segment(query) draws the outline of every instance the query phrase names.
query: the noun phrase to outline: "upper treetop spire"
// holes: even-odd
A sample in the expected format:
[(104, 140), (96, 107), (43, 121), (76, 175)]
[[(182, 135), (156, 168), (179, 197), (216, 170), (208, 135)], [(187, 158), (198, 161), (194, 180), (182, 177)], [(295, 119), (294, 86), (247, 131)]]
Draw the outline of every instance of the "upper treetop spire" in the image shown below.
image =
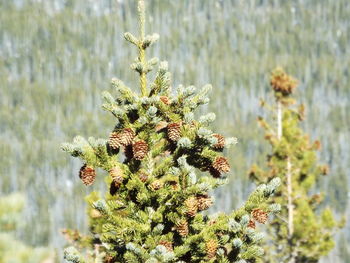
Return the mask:
[(145, 1), (143, 0), (138, 0), (138, 5), (139, 21), (140, 39), (140, 41), (143, 41), (145, 36)]
[(158, 34), (149, 35), (145, 35), (145, 0), (138, 0), (139, 27), (139, 35), (140, 36), (136, 37), (127, 31), (124, 35), (125, 39), (138, 47), (138, 56), (135, 62), (131, 64), (131, 68), (138, 72), (140, 75), (140, 87), (142, 96), (148, 96), (147, 85), (147, 81), (146, 74), (153, 69), (153, 66), (158, 63), (158, 58), (153, 58), (148, 61), (146, 60), (146, 56), (145, 52), (146, 48), (150, 46), (158, 40), (159, 36)]

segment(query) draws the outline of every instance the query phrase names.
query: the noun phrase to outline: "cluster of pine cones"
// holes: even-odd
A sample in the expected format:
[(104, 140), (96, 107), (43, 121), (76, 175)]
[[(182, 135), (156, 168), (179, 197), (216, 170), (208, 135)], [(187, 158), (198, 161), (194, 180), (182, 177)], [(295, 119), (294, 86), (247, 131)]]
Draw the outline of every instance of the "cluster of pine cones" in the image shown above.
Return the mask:
[[(215, 159), (212, 163), (208, 168), (209, 171), (212, 176), (218, 178), (223, 173), (228, 173), (230, 170), (230, 166), (228, 161), (227, 158), (223, 157), (224, 156), (220, 156), (215, 158)], [(176, 123), (171, 123), (166, 126), (167, 130), (167, 135), (170, 141), (176, 142), (177, 141), (181, 138), (181, 129), (182, 125), (181, 122), (174, 122)], [(225, 139), (223, 135), (218, 134), (211, 135), (217, 139), (217, 143), (212, 146), (216, 149), (223, 149), (225, 146)]]
[[(136, 132), (131, 128), (125, 128), (120, 131), (115, 131), (110, 134), (108, 144), (111, 149), (116, 150), (123, 147), (127, 158), (133, 158), (137, 160), (143, 160), (146, 156), (149, 150), (147, 142), (141, 139), (136, 139)], [(182, 121), (169, 123), (162, 121), (155, 126), (156, 131), (166, 129), (167, 137), (171, 142), (176, 143), (181, 137)], [(227, 158), (218, 155), (206, 169), (210, 172), (211, 175), (216, 178), (220, 177), (222, 173), (228, 173), (230, 170), (230, 166)], [(92, 185), (96, 176), (96, 172), (92, 166), (85, 164), (80, 170), (79, 176), (85, 185)], [(119, 168), (115, 168), (110, 171), (110, 173), (116, 187), (119, 187), (123, 180), (122, 172)], [(219, 150), (224, 148), (225, 144), (225, 137), (219, 134), (211, 135), (217, 139), (217, 143), (213, 145), (214, 148)], [(153, 184), (152, 189), (157, 190), (158, 186)], [(164, 97), (163, 101), (167, 101)]]
[(283, 96), (287, 96), (291, 94), (295, 89), (297, 86), (297, 81), (293, 78), (284, 72), (282, 68), (278, 68), (273, 71), (271, 76), (270, 83), (271, 87), (276, 91), (274, 92), (280, 92)]
[(132, 128), (125, 128), (120, 132), (112, 132), (110, 135), (108, 143), (111, 148), (116, 150), (123, 146), (124, 147), (132, 146), (132, 156), (137, 160), (141, 160), (147, 155), (148, 151), (148, 145), (144, 140), (140, 140), (134, 141), (134, 139), (136, 135)]

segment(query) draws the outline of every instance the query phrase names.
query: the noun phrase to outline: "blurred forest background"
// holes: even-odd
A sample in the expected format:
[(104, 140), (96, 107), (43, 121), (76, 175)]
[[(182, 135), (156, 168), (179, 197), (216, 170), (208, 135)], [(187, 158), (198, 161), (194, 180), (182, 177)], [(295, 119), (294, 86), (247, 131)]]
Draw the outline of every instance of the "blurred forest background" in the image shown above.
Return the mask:
[[(349, 196), (350, 164), (350, 2), (346, 0), (298, 0), (288, 1), (266, 0), (148, 0), (148, 33), (158, 32), (161, 37), (159, 43), (150, 49), (149, 57), (157, 56), (162, 60), (168, 60), (170, 70), (173, 74), (173, 86), (180, 84), (201, 86), (210, 82), (214, 87), (210, 103), (205, 110), (217, 112), (216, 127), (225, 135), (237, 136), (240, 142), (230, 153), (233, 170), (229, 185), (216, 194), (216, 210), (229, 210), (240, 205), (252, 188), (246, 172), (253, 163), (263, 164), (268, 147), (263, 138), (263, 130), (258, 127), (256, 121), (258, 115), (263, 113), (259, 107), (259, 99), (271, 97), (268, 79), (271, 70), (279, 64), (299, 80), (297, 96), (307, 107), (307, 119), (303, 126), (313, 139), (319, 138), (323, 145), (319, 159), (331, 167), (331, 174), (322, 180), (315, 191), (323, 191), (327, 194), (326, 203), (336, 209), (338, 216), (345, 214), (350, 221)], [(109, 80), (115, 76), (138, 89), (137, 75), (128, 67), (136, 56), (136, 50), (123, 40), (124, 31), (137, 32), (136, 1), (132, 0), (0, 0), (0, 192), (2, 196), (15, 192), (24, 192), (26, 201), (21, 219), (14, 236), (30, 246), (47, 246), (60, 252), (66, 243), (59, 230), (68, 227), (87, 231), (86, 224), (84, 196), (94, 189), (104, 189), (103, 175), (93, 187), (87, 188), (79, 182), (78, 173), (81, 163), (60, 151), (60, 143), (71, 140), (75, 135), (90, 136), (106, 138), (113, 127), (113, 117), (101, 109), (101, 91), (110, 89)], [(350, 262), (350, 223), (337, 236), (337, 246), (324, 262)]]

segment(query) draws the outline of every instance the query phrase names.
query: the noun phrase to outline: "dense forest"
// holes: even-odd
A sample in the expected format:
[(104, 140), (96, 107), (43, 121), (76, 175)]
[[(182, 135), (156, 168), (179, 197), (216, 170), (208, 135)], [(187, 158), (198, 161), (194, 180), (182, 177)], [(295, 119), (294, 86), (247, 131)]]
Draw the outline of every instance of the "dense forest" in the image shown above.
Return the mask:
[[(148, 0), (149, 18), (146, 25), (149, 32), (158, 32), (161, 36), (159, 43), (148, 54), (167, 59), (173, 76), (173, 86), (180, 84), (202, 86), (207, 83), (213, 84), (211, 102), (204, 110), (217, 112), (216, 130), (224, 135), (235, 135), (238, 139), (238, 144), (229, 156), (234, 181), (216, 193), (216, 201), (212, 211), (224, 210), (228, 211), (241, 205), (254, 187), (247, 175), (250, 166), (255, 162), (263, 166), (269, 146), (264, 140), (264, 132), (257, 125), (257, 116), (265, 114), (259, 106), (259, 99), (273, 99), (268, 83), (271, 70), (277, 66), (282, 66), (300, 81), (296, 95), (308, 108), (304, 129), (323, 143), (319, 159), (331, 167), (331, 172), (316, 188), (328, 194), (325, 202), (335, 208), (339, 218), (344, 214), (349, 219), (348, 201), (349, 173), (349, 140), (350, 60), (350, 4), (347, 0), (297, 1), (234, 0), (190, 1)], [(128, 48), (122, 37), (125, 31), (136, 31), (138, 23), (134, 19), (136, 11), (134, 1), (112, 0), (89, 1), (83, 0), (54, 0), (50, 1), (30, 0), (0, 0), (0, 176), (0, 195), (23, 191), (27, 199), (23, 214), (24, 222), (18, 226), (16, 236), (31, 246), (50, 246), (60, 252), (66, 243), (59, 230), (67, 227), (87, 229), (83, 197), (92, 190), (106, 189), (103, 181), (100, 177), (91, 189), (81, 185), (77, 173), (81, 165), (80, 161), (71, 159), (60, 151), (61, 142), (68, 141), (76, 135), (104, 137), (111, 132), (112, 117), (101, 110), (101, 92), (111, 89), (109, 80), (113, 77), (123, 79), (129, 86), (137, 88), (137, 79), (128, 66), (136, 51)], [(346, 246), (350, 238), (349, 224), (337, 236), (337, 245), (331, 254), (332, 262), (350, 262), (350, 248)]]

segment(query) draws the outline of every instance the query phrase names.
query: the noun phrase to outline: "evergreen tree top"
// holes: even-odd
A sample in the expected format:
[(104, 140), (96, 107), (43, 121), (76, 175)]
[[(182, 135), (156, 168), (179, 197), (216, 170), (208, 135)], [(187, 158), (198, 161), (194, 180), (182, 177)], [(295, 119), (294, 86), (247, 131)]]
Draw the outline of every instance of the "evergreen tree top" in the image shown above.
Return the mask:
[(305, 119), (304, 106), (294, 107), (295, 101), (292, 95), (296, 88), (297, 82), (294, 78), (285, 73), (282, 68), (278, 68), (271, 73), (270, 84), (276, 99), (276, 106), (263, 105), (271, 110), (274, 116), (275, 123), (271, 123), (260, 117), (258, 122), (266, 131), (265, 138), (271, 145), (271, 151), (267, 156), (267, 170), (254, 164), (249, 173), (250, 177), (257, 183), (266, 183), (273, 178), (281, 178), (282, 186), (271, 200), (282, 205), (281, 214), (272, 223), (268, 229), (269, 236), (272, 241), (266, 244), (269, 248), (263, 262), (289, 262), (293, 263), (310, 262), (317, 262), (324, 255), (328, 254), (334, 245), (333, 236), (335, 229), (341, 225), (335, 221), (330, 209), (321, 207), (324, 195), (320, 193), (311, 194), (311, 190), (315, 187), (316, 182), (324, 175), (328, 174), (328, 166), (318, 164), (317, 157), (317, 151), (321, 149), (321, 143), (317, 140), (313, 143), (300, 126), (300, 122)]
[(206, 215), (201, 212), (208, 209), (215, 200), (210, 195), (210, 191), (226, 182), (226, 177), (230, 170), (228, 159), (224, 155), (226, 149), (237, 142), (237, 138), (225, 138), (209, 129), (216, 115), (211, 113), (195, 118), (194, 112), (199, 106), (209, 102), (207, 94), (211, 89), (210, 85), (205, 86), (197, 92), (194, 86), (185, 87), (180, 85), (173, 94), (167, 62), (161, 62), (154, 80), (150, 82), (147, 75), (159, 61), (155, 58), (146, 60), (146, 49), (156, 42), (158, 34), (145, 35), (144, 25), (145, 17), (144, 0), (138, 3), (140, 31), (139, 38), (127, 32), (124, 38), (138, 48), (138, 57), (130, 67), (140, 75), (140, 94), (135, 92), (121, 81), (117, 79), (112, 79), (112, 85), (119, 94), (116, 99), (107, 91), (102, 94), (105, 100), (103, 108), (115, 115), (115, 126), (108, 139), (100, 139), (76, 137), (72, 143), (63, 144), (62, 149), (83, 160), (84, 164), (80, 170), (79, 176), (85, 185), (92, 185), (95, 179), (97, 166), (108, 172), (107, 181), (109, 189), (104, 198), (94, 192), (88, 197), (90, 225), (93, 236), (84, 240), (81, 245), (88, 243), (95, 248), (92, 258), (83, 257), (75, 248), (69, 248), (65, 253), (65, 257), (68, 262), (90, 262), (94, 258), (104, 262), (245, 262), (254, 262), (263, 255), (263, 251), (260, 246), (262, 235), (255, 231), (255, 222), (266, 223), (269, 214), (279, 211), (279, 205), (266, 203), (280, 183), (278, 178), (260, 186), (252, 193), (245, 204), (239, 209), (229, 214)]

